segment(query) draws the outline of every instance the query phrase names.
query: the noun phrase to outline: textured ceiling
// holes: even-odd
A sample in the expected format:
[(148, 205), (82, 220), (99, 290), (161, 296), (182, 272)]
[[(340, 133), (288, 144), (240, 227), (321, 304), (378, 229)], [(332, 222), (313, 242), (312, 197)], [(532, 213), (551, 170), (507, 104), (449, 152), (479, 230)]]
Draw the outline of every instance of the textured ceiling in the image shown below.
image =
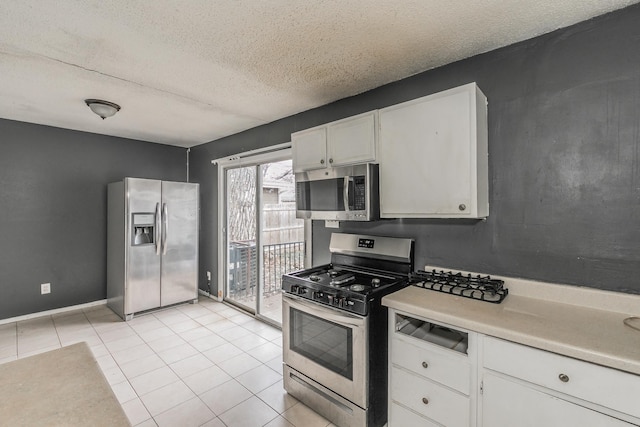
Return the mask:
[[(0, 117), (10, 119), (186, 147), (197, 145), (374, 88), (438, 66), (530, 38), (635, 3), (639, 0), (329, 0), (153, 0), (144, 1), (0, 0)], [(104, 121), (90, 111), (82, 101), (87, 98), (100, 98), (120, 104), (123, 110)]]

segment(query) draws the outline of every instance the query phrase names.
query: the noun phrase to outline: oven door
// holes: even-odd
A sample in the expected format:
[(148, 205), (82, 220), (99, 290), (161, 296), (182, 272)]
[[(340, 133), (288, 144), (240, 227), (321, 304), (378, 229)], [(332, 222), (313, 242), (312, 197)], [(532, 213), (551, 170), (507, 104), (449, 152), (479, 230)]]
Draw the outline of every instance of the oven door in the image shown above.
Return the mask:
[(283, 359), (285, 364), (298, 371), (364, 409), (368, 408), (368, 333), (368, 318), (355, 315), (312, 302), (287, 294), (283, 294)]

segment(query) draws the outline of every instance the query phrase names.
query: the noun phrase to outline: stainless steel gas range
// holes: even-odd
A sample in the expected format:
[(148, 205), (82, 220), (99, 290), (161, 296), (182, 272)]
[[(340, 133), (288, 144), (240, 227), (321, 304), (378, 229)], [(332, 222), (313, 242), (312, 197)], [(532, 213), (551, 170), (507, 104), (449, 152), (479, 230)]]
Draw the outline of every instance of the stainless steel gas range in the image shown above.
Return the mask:
[(388, 338), (387, 309), (380, 304), (383, 296), (407, 286), (409, 274), (413, 269), (413, 255), (414, 243), (412, 239), (333, 233), (330, 242), (331, 264), (321, 266), (284, 275), (282, 284), (283, 296), (283, 336), (284, 386), (288, 392), (340, 427), (382, 427), (387, 422), (387, 358)]

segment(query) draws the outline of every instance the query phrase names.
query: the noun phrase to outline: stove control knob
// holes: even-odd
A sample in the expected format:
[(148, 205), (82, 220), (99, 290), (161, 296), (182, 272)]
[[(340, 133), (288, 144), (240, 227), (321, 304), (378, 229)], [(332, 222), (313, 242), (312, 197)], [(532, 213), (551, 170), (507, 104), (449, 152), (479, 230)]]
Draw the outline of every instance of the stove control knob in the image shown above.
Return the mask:
[(336, 305), (341, 308), (346, 306), (346, 298), (344, 297), (337, 297), (336, 300)]
[(340, 303), (340, 307), (343, 308), (347, 309), (351, 309), (355, 304), (354, 302), (345, 297), (344, 299), (343, 297)]
[(325, 294), (321, 291), (316, 291), (312, 292), (312, 298), (315, 299), (321, 299), (324, 295)]
[(307, 288), (303, 286), (299, 285), (292, 285), (290, 291), (294, 294), (301, 295), (306, 293)]
[(336, 295), (331, 294), (327, 294), (327, 299), (329, 304), (332, 305), (334, 304), (335, 296)]

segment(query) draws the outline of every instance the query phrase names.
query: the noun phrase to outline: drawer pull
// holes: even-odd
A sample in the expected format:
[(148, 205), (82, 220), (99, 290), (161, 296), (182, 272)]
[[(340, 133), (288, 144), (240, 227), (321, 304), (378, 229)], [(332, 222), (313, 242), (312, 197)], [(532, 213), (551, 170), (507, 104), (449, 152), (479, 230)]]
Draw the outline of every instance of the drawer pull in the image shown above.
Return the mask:
[(563, 373), (559, 375), (560, 382), (561, 381), (565, 383), (567, 383), (569, 381), (569, 377), (565, 374), (563, 374)]
[(427, 369), (429, 365), (428, 364), (428, 363), (425, 361), (422, 362), (422, 367), (426, 369), (426, 367)]
[(422, 398), (422, 403), (426, 405), (429, 403), (429, 400), (425, 397)]

